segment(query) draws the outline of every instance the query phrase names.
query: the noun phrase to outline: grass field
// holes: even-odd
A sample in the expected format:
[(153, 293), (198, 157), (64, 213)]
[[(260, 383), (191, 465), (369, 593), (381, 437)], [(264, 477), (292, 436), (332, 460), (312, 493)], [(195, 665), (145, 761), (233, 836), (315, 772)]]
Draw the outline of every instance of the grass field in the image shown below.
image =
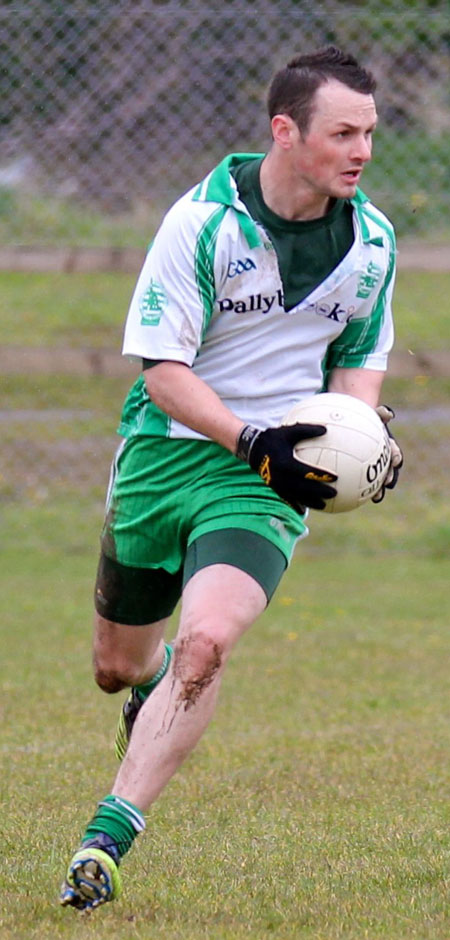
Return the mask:
[(147, 834), (123, 864), (124, 899), (88, 919), (55, 906), (63, 866), (98, 798), (108, 791), (115, 767), (111, 744), (118, 703), (95, 690), (90, 675), (90, 604), (100, 509), (98, 500), (61, 496), (4, 510), (5, 530), (11, 533), (2, 557), (2, 848), (0, 937), (5, 938), (244, 938), (372, 938), (449, 940), (448, 692), (448, 535), (442, 521), (443, 501), (413, 507), (406, 492), (390, 507), (367, 507), (353, 522), (319, 518), (308, 543), (303, 544), (272, 606), (243, 641), (229, 668), (217, 717), (202, 743), (149, 816)]
[[(56, 901), (64, 866), (99, 798), (108, 792), (116, 767), (111, 744), (120, 698), (107, 697), (94, 687), (90, 667), (91, 597), (104, 492), (124, 383), (105, 378), (11, 376), (4, 381), (0, 417), (3, 443), (0, 488), (3, 536), (0, 545), (0, 695), (2, 773), (0, 787), (0, 940), (133, 940), (266, 940), (446, 940), (450, 937), (449, 720), (448, 552), (450, 540), (447, 483), (450, 448), (449, 381), (387, 381), (386, 398), (399, 408), (398, 433), (407, 454), (402, 484), (384, 503), (336, 518), (311, 513), (311, 537), (299, 546), (293, 563), (269, 609), (241, 643), (226, 673), (218, 713), (205, 738), (149, 814), (147, 832), (123, 863), (124, 898), (89, 918), (59, 908)], [(107, 325), (108, 292), (118, 330), (129, 285), (105, 279), (102, 293), (92, 300), (89, 283), (81, 294), (78, 278), (44, 281), (9, 278), (15, 292), (5, 295), (7, 342), (62, 342), (68, 299), (85, 344), (96, 341), (95, 320)], [(404, 341), (408, 346), (413, 328), (420, 340), (422, 323), (414, 320), (418, 294), (427, 295), (431, 282), (411, 275), (403, 283)], [(428, 319), (430, 348), (450, 347), (442, 337), (449, 325), (434, 317), (434, 305)], [(18, 309), (30, 314), (25, 326)]]

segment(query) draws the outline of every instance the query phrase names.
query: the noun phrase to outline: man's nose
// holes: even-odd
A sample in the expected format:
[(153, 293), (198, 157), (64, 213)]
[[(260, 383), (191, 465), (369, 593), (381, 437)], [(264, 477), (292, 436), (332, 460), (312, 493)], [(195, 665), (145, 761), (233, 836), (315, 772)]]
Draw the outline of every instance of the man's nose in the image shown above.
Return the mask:
[(351, 156), (354, 159), (358, 159), (365, 163), (371, 159), (372, 151), (372, 140), (364, 135), (357, 138), (352, 149)]

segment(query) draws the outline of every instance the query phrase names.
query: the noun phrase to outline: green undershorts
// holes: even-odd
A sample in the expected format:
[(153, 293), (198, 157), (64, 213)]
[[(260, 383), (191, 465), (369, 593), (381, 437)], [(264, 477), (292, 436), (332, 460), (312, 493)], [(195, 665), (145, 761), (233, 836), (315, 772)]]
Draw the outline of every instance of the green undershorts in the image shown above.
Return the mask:
[(219, 445), (208, 441), (164, 439), (143, 436), (130, 438), (121, 445), (114, 459), (102, 538), (102, 552), (96, 586), (96, 605), (99, 612), (108, 619), (124, 623), (150, 623), (169, 615), (181, 594), (183, 586), (196, 571), (209, 564), (228, 563), (246, 571), (260, 583), (269, 600), (292, 556), (296, 541), (308, 532), (302, 518), (269, 488), (254, 471)]

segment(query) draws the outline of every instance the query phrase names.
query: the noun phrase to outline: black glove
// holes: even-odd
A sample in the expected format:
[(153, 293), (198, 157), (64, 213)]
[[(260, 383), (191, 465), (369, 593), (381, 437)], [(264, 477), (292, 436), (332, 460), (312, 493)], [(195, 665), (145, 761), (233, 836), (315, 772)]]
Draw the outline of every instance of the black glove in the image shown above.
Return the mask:
[(396, 485), (398, 481), (399, 472), (403, 464), (403, 454), (397, 442), (390, 431), (387, 423), (395, 417), (393, 409), (385, 405), (380, 405), (375, 409), (385, 426), (389, 437), (391, 453), (390, 464), (387, 476), (379, 491), (372, 497), (372, 502), (377, 503), (381, 502), (384, 498), (386, 489), (393, 489)]
[(326, 433), (326, 426), (318, 425), (295, 423), (297, 424), (260, 430), (248, 424), (239, 435), (236, 455), (247, 462), (277, 494), (299, 512), (304, 513), (307, 506), (316, 509), (322, 509), (326, 506), (324, 500), (336, 496), (336, 490), (328, 484), (336, 480), (336, 475), (304, 463), (296, 459), (293, 452), (295, 444), (302, 440), (321, 436)]

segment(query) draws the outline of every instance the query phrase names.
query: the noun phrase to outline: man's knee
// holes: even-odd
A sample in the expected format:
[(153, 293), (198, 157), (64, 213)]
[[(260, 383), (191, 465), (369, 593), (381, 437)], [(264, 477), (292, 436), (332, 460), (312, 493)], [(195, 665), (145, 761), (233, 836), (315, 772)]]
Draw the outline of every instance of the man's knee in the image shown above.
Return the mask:
[(122, 670), (99, 663), (94, 655), (93, 669), (95, 681), (101, 690), (109, 694), (114, 694), (133, 684), (124, 674), (124, 670)]
[(192, 683), (199, 690), (208, 687), (223, 668), (227, 658), (227, 652), (226, 645), (221, 637), (212, 635), (198, 628), (197, 630), (182, 634), (177, 640), (175, 647), (173, 668), (174, 678), (186, 683)]
[(94, 619), (93, 649), (92, 653), (94, 677), (96, 682), (102, 690), (108, 693), (115, 693), (127, 687), (138, 685), (152, 677), (160, 667), (165, 654), (163, 638), (166, 621), (162, 621), (151, 624), (146, 628), (119, 624), (106, 620), (96, 612)]
[(125, 688), (139, 684), (143, 678), (143, 669), (142, 664), (136, 662), (122, 650), (104, 649), (101, 645), (94, 643), (93, 656), (93, 670), (96, 683), (106, 693), (113, 694)]

